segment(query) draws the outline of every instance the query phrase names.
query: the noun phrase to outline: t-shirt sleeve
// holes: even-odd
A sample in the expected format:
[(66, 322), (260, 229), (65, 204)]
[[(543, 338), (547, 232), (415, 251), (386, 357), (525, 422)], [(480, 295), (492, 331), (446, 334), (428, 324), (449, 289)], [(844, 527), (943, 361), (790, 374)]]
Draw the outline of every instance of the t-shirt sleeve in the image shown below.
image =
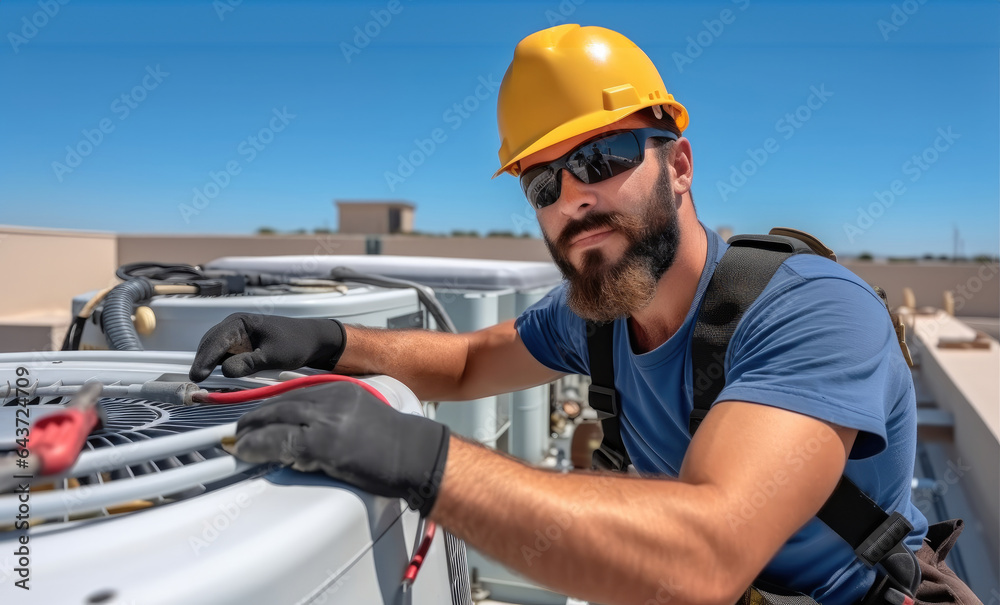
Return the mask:
[(716, 401), (733, 400), (752, 402), (786, 409), (860, 431), (851, 458), (865, 458), (886, 448), (886, 397), (891, 397), (893, 355), (902, 357), (887, 311), (875, 293), (858, 283), (838, 277), (824, 277), (799, 281), (782, 291), (764, 294), (747, 310), (731, 341), (727, 357), (726, 385)]
[(585, 375), (589, 373), (589, 357), (586, 352), (586, 322), (568, 309), (565, 299), (565, 286), (560, 284), (539, 301), (522, 313), (515, 321), (515, 327), (528, 350), (536, 360), (548, 367), (561, 372)]

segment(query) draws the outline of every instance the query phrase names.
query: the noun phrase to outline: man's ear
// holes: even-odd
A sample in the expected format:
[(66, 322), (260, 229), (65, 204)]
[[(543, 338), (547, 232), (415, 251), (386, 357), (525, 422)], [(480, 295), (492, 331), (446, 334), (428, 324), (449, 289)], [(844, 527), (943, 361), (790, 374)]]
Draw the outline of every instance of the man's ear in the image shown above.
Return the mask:
[(671, 171), (671, 186), (676, 194), (681, 195), (690, 191), (693, 178), (693, 163), (690, 142), (685, 137), (681, 137), (670, 145), (667, 151), (667, 165)]

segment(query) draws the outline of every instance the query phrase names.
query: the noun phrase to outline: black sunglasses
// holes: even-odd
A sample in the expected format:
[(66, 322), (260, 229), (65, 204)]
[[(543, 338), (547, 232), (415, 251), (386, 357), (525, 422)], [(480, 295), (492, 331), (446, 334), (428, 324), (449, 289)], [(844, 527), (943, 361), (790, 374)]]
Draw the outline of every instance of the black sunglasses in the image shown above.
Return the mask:
[(677, 141), (677, 135), (670, 131), (657, 128), (641, 128), (632, 130), (606, 132), (586, 141), (556, 160), (530, 168), (520, 176), (521, 187), (530, 204), (537, 210), (550, 205), (558, 199), (561, 192), (561, 172), (564, 168), (585, 184), (594, 184), (621, 174), (640, 165), (643, 160), (645, 143), (648, 138), (664, 138)]

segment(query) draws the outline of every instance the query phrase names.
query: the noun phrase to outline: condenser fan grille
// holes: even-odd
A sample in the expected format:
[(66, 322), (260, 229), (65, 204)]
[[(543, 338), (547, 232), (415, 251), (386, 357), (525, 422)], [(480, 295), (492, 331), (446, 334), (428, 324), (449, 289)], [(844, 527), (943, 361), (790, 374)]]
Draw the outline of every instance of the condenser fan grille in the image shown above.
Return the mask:
[(111, 435), (126, 438), (139, 433), (135, 440), (185, 432), (225, 424), (237, 421), (242, 415), (258, 406), (260, 402), (230, 405), (214, 405), (186, 406), (132, 398), (102, 398), (99, 404), (105, 415), (104, 427), (92, 435), (90, 441)]
[[(77, 464), (68, 475), (55, 481), (53, 489), (80, 492), (80, 497), (69, 499), (70, 507), (56, 497), (32, 496), (33, 501), (44, 505), (33, 507), (33, 514), (51, 521), (68, 521), (76, 518), (113, 515), (192, 497), (243, 479), (250, 466), (233, 460), (219, 445), (222, 436), (234, 432), (232, 425), (245, 413), (259, 406), (260, 402), (229, 405), (188, 406), (127, 397), (106, 397), (99, 400), (103, 426), (89, 436)], [(65, 398), (53, 397), (31, 402), (42, 407), (65, 403)]]
[[(149, 442), (154, 439), (236, 422), (242, 415), (258, 406), (260, 402), (221, 406), (185, 406), (141, 399), (125, 398), (103, 398), (98, 402), (104, 416), (104, 426), (88, 438), (86, 447), (91, 450), (137, 443)], [(212, 446), (182, 454), (144, 461), (107, 472), (84, 475), (76, 478), (82, 486), (99, 484), (163, 472), (227, 455), (221, 448)], [(202, 493), (208, 488), (199, 483), (190, 486), (175, 494), (164, 495), (161, 499), (174, 500)]]
[[(24, 404), (28, 406), (41, 405), (53, 405), (65, 402), (62, 397), (49, 397), (43, 398), (35, 396), (29, 400)], [(3, 402), (2, 407), (16, 407), (20, 405), (20, 402), (18, 398), (14, 397)], [(9, 385), (7, 390), (10, 390)]]

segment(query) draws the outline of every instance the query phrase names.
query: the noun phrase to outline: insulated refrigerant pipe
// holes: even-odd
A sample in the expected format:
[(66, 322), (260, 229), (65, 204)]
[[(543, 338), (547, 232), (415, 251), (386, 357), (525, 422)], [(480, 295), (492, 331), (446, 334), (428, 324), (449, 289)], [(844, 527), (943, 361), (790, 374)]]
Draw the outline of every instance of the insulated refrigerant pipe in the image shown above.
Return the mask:
[(151, 298), (155, 295), (189, 293), (197, 294), (198, 288), (194, 285), (154, 285), (152, 281), (144, 277), (138, 277), (122, 283), (112, 289), (104, 299), (104, 309), (101, 316), (101, 326), (110, 347), (116, 350), (141, 351), (143, 348), (132, 320), (133, 311), (136, 305)]
[(154, 285), (150, 280), (141, 277), (130, 280), (118, 285), (105, 297), (104, 308), (101, 318), (101, 326), (110, 347), (116, 350), (123, 350), (142, 351), (143, 347), (132, 323), (132, 313), (135, 305), (142, 301), (150, 299), (154, 293)]

